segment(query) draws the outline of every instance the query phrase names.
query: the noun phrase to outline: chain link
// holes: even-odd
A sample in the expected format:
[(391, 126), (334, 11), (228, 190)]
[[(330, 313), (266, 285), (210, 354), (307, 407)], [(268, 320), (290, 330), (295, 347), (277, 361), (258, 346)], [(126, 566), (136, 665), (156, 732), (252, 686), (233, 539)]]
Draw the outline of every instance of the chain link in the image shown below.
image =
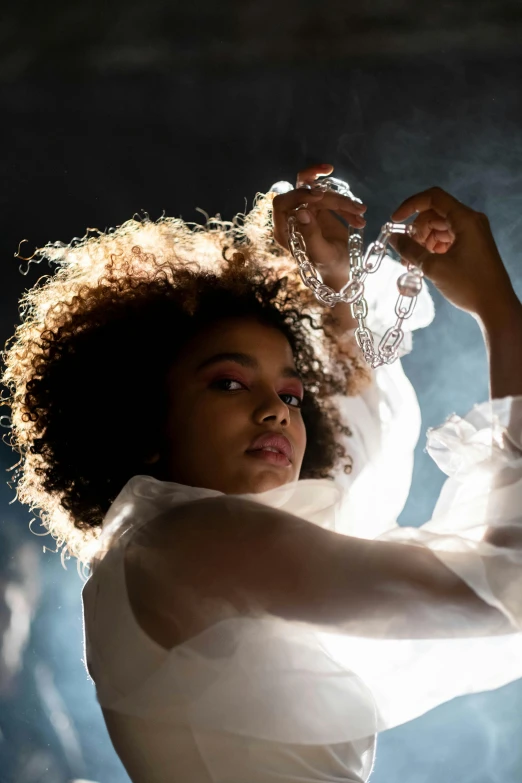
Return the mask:
[[(397, 279), (399, 295), (395, 308), (396, 322), (383, 335), (376, 351), (374, 343), (374, 336), (365, 321), (368, 314), (368, 305), (364, 295), (364, 282), (367, 276), (378, 271), (386, 252), (390, 237), (394, 234), (413, 235), (413, 226), (401, 223), (387, 222), (382, 228), (376, 242), (371, 242), (363, 256), (363, 234), (352, 227), (349, 228), (348, 249), (350, 264), (350, 278), (340, 291), (336, 292), (324, 283), (320, 274), (310, 261), (303, 236), (297, 229), (297, 220), (293, 214), (288, 219), (289, 242), (290, 250), (298, 265), (300, 275), (304, 284), (312, 290), (319, 301), (332, 308), (339, 302), (350, 304), (352, 315), (358, 322), (358, 326), (355, 330), (355, 338), (367, 363), (375, 368), (383, 364), (391, 364), (397, 359), (399, 347), (404, 337), (402, 326), (403, 322), (412, 315), (416, 305), (417, 297), (422, 289), (423, 273), (421, 269), (408, 262), (406, 272)], [(360, 203), (351, 192), (347, 183), (332, 177), (328, 177), (314, 183), (314, 189), (331, 190), (347, 196)]]

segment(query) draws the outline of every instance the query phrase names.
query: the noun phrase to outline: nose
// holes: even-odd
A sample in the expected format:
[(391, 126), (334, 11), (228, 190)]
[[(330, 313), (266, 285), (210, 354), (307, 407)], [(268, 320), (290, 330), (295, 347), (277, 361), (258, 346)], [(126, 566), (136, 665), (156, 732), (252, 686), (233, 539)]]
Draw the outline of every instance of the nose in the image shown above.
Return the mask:
[(263, 399), (259, 404), (256, 410), (255, 415), (256, 420), (260, 422), (271, 420), (278, 422), (282, 426), (287, 426), (290, 421), (290, 417), (288, 405), (274, 392), (265, 394)]

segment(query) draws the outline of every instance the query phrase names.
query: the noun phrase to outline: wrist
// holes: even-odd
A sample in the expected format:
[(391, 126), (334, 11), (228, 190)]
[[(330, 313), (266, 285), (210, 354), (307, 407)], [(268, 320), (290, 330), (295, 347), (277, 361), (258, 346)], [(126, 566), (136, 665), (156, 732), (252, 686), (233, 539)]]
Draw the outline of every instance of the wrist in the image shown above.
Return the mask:
[[(352, 315), (351, 306), (345, 302), (338, 302), (332, 309), (327, 308), (334, 320), (333, 329), (335, 334), (342, 334), (358, 326), (358, 321)], [(323, 276), (323, 283), (331, 288), (338, 293), (348, 280), (348, 275), (344, 279), (341, 277), (334, 277), (333, 275)]]
[[(341, 335), (359, 326), (358, 320), (352, 316), (351, 305), (344, 302), (339, 302), (329, 311), (335, 320), (334, 333)], [(338, 274), (333, 273), (321, 275), (324, 284), (328, 286), (338, 293), (349, 280), (349, 272), (345, 271)]]
[(514, 328), (518, 328), (522, 322), (522, 305), (514, 290), (507, 296), (500, 299), (495, 299), (489, 307), (474, 315), (483, 332), (487, 334), (508, 332)]
[(319, 271), (324, 284), (335, 290), (333, 291), (339, 292), (342, 287), (348, 282), (349, 278), (349, 273), (347, 272), (335, 273), (330, 271), (328, 272), (322, 272), (318, 266), (318, 271)]
[(494, 399), (512, 396), (522, 396), (522, 303), (515, 297), (516, 301), (508, 300), (500, 307), (481, 316), (480, 323), (488, 356), (490, 381), (490, 398)]

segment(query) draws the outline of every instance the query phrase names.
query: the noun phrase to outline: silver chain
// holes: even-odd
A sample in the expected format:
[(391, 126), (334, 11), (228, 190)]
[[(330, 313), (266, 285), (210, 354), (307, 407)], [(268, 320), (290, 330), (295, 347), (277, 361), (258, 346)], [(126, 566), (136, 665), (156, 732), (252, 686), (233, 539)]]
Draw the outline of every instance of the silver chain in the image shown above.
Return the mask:
[[(377, 240), (371, 243), (363, 255), (363, 233), (349, 226), (348, 246), (350, 266), (350, 278), (338, 293), (323, 283), (322, 277), (310, 261), (303, 236), (297, 229), (297, 221), (295, 215), (288, 217), (289, 242), (290, 250), (298, 265), (301, 278), (304, 284), (313, 291), (318, 300), (329, 307), (333, 307), (340, 302), (350, 303), (352, 315), (359, 323), (354, 333), (358, 345), (361, 349), (366, 362), (374, 368), (384, 364), (391, 364), (397, 359), (399, 347), (404, 337), (402, 326), (403, 322), (412, 315), (422, 286), (424, 274), (420, 268), (408, 262), (406, 272), (399, 277), (397, 281), (399, 296), (395, 306), (396, 322), (383, 335), (376, 351), (374, 345), (374, 335), (364, 322), (368, 314), (368, 306), (364, 294), (364, 282), (368, 274), (373, 274), (378, 270), (385, 254), (390, 237), (394, 234), (413, 235), (413, 227), (402, 223), (388, 222), (383, 226)], [(351, 192), (347, 183), (336, 178), (327, 177), (314, 183), (313, 189), (332, 190), (358, 201)]]

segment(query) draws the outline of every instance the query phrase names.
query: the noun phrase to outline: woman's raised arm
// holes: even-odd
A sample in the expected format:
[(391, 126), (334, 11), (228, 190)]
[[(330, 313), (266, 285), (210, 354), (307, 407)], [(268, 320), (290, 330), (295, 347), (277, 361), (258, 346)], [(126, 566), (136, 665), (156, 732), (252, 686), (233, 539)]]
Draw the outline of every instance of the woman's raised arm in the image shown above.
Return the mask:
[[(238, 497), (224, 496), (196, 501), (173, 509), (142, 528), (128, 546), (126, 558), (127, 585), (132, 606), (149, 633), (154, 622), (159, 640), (188, 638), (228, 616), (272, 616), (311, 624), (322, 630), (356, 636), (393, 639), (474, 636), (510, 632), (514, 630), (499, 611), (486, 603), (428, 549), (421, 545), (355, 538), (334, 533), (288, 513)], [(466, 554), (459, 552), (454, 558), (465, 570)], [(187, 627), (179, 628), (181, 616), (187, 617)]]

